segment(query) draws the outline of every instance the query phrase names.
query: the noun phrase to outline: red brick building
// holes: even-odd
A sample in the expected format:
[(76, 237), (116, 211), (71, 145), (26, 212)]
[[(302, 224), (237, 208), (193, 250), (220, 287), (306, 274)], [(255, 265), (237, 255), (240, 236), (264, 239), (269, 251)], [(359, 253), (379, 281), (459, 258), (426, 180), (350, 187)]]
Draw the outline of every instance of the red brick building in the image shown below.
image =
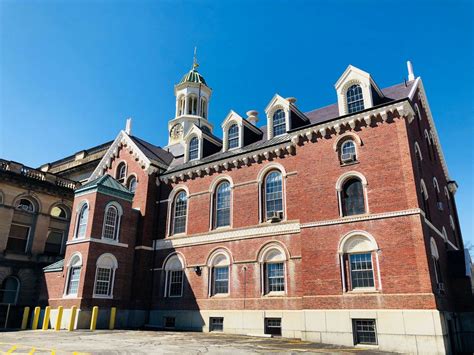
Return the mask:
[(262, 126), (257, 126), (258, 112), (249, 110), (246, 119), (232, 110), (222, 124), (222, 140), (214, 134), (218, 131), (207, 119), (212, 91), (194, 66), (175, 87), (177, 116), (169, 121), (169, 145), (160, 148), (131, 135), (130, 124), (120, 132), (85, 185), (76, 190), (65, 260), (45, 268), (47, 298), (51, 306), (77, 306), (81, 309), (78, 326), (86, 326), (92, 306), (118, 307), (120, 326), (143, 326), (249, 334), (271, 334), (342, 345), (371, 344), (383, 350), (406, 352), (450, 352), (471, 347), (473, 300), (469, 256), (463, 245), (455, 204), (456, 183), (450, 178), (421, 78), (415, 78), (410, 64), (408, 81), (381, 90), (369, 74), (350, 65), (336, 83), (337, 103), (305, 114), (298, 109), (295, 99), (275, 95), (266, 108)]

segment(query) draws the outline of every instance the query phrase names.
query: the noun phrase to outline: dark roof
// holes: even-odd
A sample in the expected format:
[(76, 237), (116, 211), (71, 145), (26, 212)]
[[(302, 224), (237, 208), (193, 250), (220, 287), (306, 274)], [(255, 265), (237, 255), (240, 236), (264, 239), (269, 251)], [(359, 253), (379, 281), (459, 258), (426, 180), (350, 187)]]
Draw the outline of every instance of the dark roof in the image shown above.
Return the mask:
[[(183, 163), (184, 159), (182, 155), (173, 161), (166, 173), (171, 173), (200, 165), (227, 158), (231, 156), (236, 156), (251, 151), (280, 144), (290, 140), (290, 136), (287, 134), (275, 137), (267, 141), (267, 127), (265, 125), (258, 128), (264, 133), (258, 141), (241, 148), (223, 152), (218, 152), (202, 159)], [(309, 125), (314, 125), (335, 119), (340, 117), (337, 103), (317, 109), (304, 113), (309, 120)], [(414, 81), (406, 83), (402, 83), (383, 89), (382, 92), (385, 96), (381, 104), (385, 104), (394, 101), (400, 100), (408, 96), (414, 84)], [(298, 128), (304, 128), (304, 126)]]
[(158, 162), (167, 166), (171, 163), (174, 158), (172, 154), (160, 147), (154, 145), (134, 136), (129, 136), (137, 145), (144, 154), (152, 161)]
[[(86, 155), (90, 155), (98, 152), (103, 150), (106, 151), (110, 146), (113, 142), (114, 141), (110, 141), (101, 144), (99, 145), (88, 149), (82, 150), (86, 152)], [(73, 161), (75, 160), (76, 154), (81, 152), (83, 151), (80, 151), (74, 154), (55, 161), (49, 163), (51, 168), (52, 167), (53, 167), (64, 164), (68, 162)]]

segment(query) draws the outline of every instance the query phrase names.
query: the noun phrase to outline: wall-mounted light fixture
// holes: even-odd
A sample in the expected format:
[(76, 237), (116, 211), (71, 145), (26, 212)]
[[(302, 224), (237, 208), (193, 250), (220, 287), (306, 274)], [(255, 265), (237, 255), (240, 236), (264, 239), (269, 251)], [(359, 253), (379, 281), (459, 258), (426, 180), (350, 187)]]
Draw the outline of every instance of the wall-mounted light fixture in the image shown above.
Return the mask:
[(194, 272), (199, 276), (201, 275), (202, 268), (199, 266), (195, 266), (194, 268)]

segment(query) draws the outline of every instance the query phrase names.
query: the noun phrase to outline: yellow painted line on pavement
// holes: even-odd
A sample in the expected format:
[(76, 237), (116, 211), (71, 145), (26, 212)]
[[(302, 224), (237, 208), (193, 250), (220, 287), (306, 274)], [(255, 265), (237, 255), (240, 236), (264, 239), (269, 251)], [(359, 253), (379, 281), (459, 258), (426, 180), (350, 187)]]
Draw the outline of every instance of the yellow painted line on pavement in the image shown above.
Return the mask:
[(11, 347), (6, 353), (6, 354), (10, 354), (14, 352), (17, 348), (18, 347), (14, 345), (14, 346)]
[(33, 355), (35, 353), (36, 349), (33, 347), (28, 354), (29, 355)]

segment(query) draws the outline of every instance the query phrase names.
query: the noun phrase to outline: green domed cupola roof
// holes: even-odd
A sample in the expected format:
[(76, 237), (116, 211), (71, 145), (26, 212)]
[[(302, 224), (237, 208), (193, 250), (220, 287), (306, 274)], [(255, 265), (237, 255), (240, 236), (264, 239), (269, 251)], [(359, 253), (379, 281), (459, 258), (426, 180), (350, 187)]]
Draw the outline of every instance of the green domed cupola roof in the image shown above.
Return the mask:
[(204, 78), (196, 69), (197, 66), (193, 66), (193, 67), (189, 72), (184, 75), (179, 83), (180, 84), (187, 83), (185, 82), (194, 83), (203, 84), (207, 86), (207, 84)]

